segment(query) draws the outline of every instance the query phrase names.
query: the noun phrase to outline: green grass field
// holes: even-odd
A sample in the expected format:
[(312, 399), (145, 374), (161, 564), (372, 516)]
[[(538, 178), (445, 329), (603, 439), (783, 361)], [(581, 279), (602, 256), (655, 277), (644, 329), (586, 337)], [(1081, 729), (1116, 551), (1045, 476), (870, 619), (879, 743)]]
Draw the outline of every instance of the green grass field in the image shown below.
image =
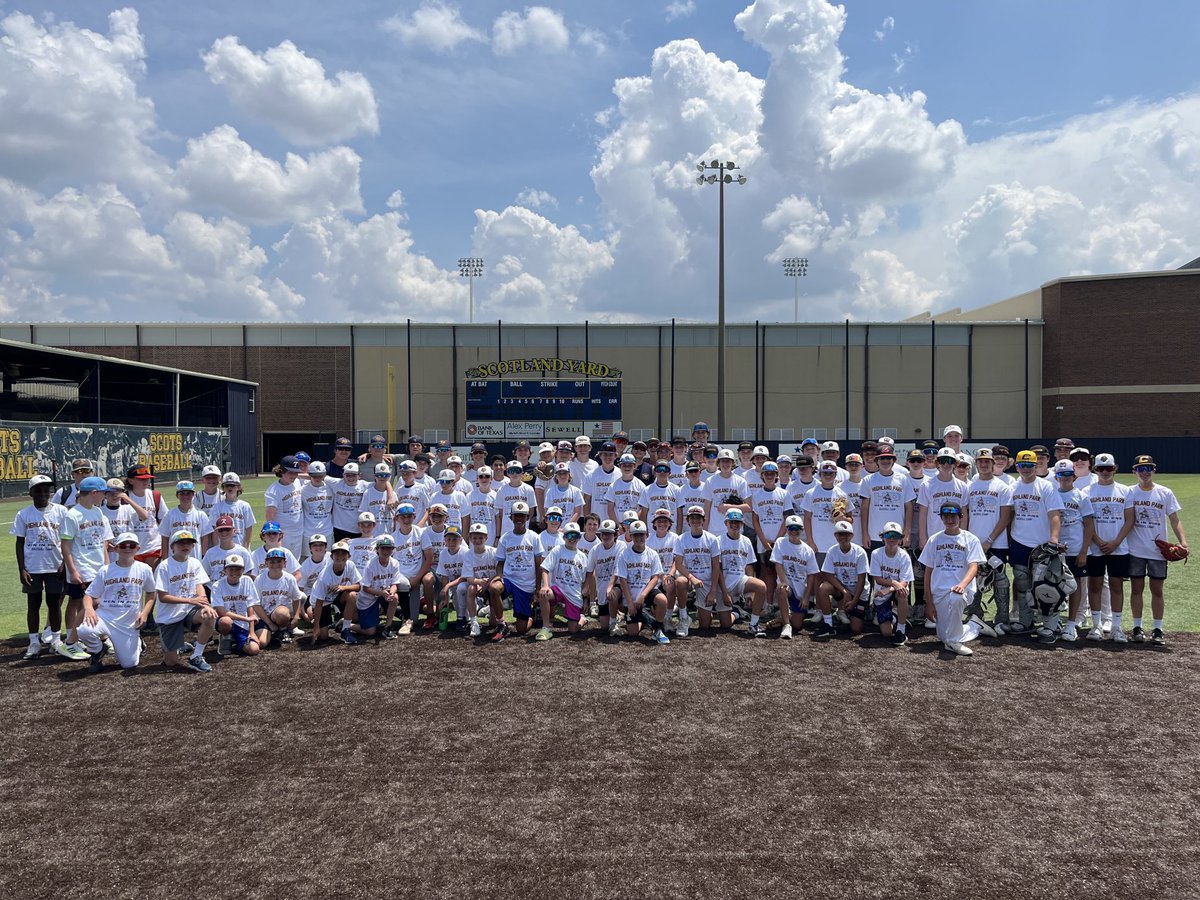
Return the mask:
[[(24, 636), (25, 632), (25, 599), (20, 590), (14, 555), (15, 541), (8, 534), (14, 515), (27, 501), (0, 501), (0, 637)], [(1195, 567), (1189, 564), (1172, 564), (1166, 588), (1166, 629), (1173, 631), (1200, 632), (1200, 562)], [(1157, 480), (1175, 492), (1183, 508), (1181, 517), (1191, 545), (1195, 547), (1200, 539), (1200, 475), (1164, 475)], [(263, 496), (272, 479), (267, 477), (245, 479), (243, 497), (254, 509), (258, 520), (262, 522)], [(1119, 479), (1126, 483), (1134, 483), (1133, 475)], [(1147, 590), (1145, 615), (1149, 618), (1149, 598)], [(173, 497), (164, 490), (164, 499), (169, 505)]]

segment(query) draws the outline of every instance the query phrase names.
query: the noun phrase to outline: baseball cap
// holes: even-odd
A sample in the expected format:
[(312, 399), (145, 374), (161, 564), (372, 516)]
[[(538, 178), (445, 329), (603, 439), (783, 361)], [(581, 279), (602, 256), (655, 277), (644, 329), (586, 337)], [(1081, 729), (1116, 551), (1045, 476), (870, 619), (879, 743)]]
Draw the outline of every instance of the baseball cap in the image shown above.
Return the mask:
[(802, 439), (800, 446), (803, 447), (808, 445), (819, 446), (819, 442), (814, 438), (810, 437), (807, 437)]
[(970, 466), (973, 461), (972, 457), (968, 454), (964, 452), (956, 453), (956, 462), (957, 464)]
[(1016, 463), (1036, 463), (1037, 454), (1031, 450), (1022, 450), (1017, 453), (1016, 458)]
[(943, 503), (939, 510), (939, 515), (947, 515), (951, 514), (956, 515), (961, 515), (961, 506), (958, 502), (951, 500)]
[(874, 440), (869, 439), (864, 441), (860, 444), (860, 452), (864, 454), (868, 452), (873, 452), (877, 451), (879, 447), (879, 443)]
[(214, 522), (214, 529), (232, 529), (236, 528), (233, 518), (228, 515), (219, 515)]
[(943, 438), (952, 433), (956, 433), (961, 436), (964, 432), (960, 425), (947, 425), (943, 430)]
[(761, 445), (753, 447), (752, 458), (757, 456), (770, 457), (770, 453), (766, 447)]
[(360, 523), (374, 523), (377, 521), (375, 515), (367, 510), (359, 514), (357, 521)]
[(1069, 459), (1073, 460), (1078, 459), (1090, 459), (1091, 454), (1087, 447), (1075, 447), (1069, 455)]
[(654, 470), (657, 474), (657, 472), (670, 472), (670, 464), (665, 462), (659, 462), (654, 465)]
[(343, 539), (335, 542), (331, 548), (331, 552), (343, 551), (349, 553), (351, 549), (349, 542)]
[(1007, 457), (1011, 457), (1011, 452), (1007, 446), (998, 444), (992, 446), (991, 451), (993, 455), (1002, 455)]
[(358, 464), (354, 462), (348, 462), (343, 467), (343, 475), (358, 475), (360, 470)]
[(838, 467), (836, 463), (830, 460), (826, 460), (821, 463), (818, 470), (823, 473), (828, 472), (837, 472)]
[(122, 532), (117, 537), (114, 542), (115, 545), (119, 546), (126, 543), (131, 543), (140, 546), (140, 542), (136, 534), (129, 532)]
[(577, 522), (568, 522), (563, 529), (563, 533), (565, 537), (569, 537), (573, 536), (577, 537), (583, 533)]
[(993, 453), (991, 449), (987, 448), (981, 448), (975, 452), (975, 459), (993, 459)]
[(481, 534), (488, 535), (488, 526), (482, 523), (478, 522), (472, 524), (469, 529), (469, 534)]
[(704, 516), (704, 510), (702, 506), (698, 505), (690, 505), (686, 511), (686, 518), (695, 515)]
[(415, 506), (411, 503), (406, 502), (399, 505), (397, 509), (397, 515), (415, 515)]
[(1094, 467), (1115, 467), (1116, 465), (1115, 457), (1111, 454), (1107, 453), (1101, 453), (1096, 456), (1094, 463)]
[(797, 515), (790, 515), (785, 520), (785, 527), (789, 529), (796, 528), (803, 530), (803, 520), (801, 516)]
[(802, 455), (796, 458), (795, 465), (797, 467), (813, 467), (815, 464), (813, 458), (807, 455)]
[(457, 455), (452, 455), (447, 458), (446, 463), (447, 465), (452, 466), (456, 465), (463, 466), (463, 461), (461, 457)]
[(547, 517), (552, 515), (563, 516), (563, 511), (561, 507), (557, 506), (552, 506), (546, 509), (546, 513)]
[(698, 422), (693, 425), (692, 431), (694, 433), (702, 431), (705, 432), (710, 432), (711, 430), (708, 425), (704, 422)]
[(519, 449), (531, 449), (531, 445), (528, 439), (522, 439), (517, 441), (514, 445), (514, 450)]
[(91, 460), (84, 458), (76, 458), (72, 464), (72, 472), (86, 470), (92, 472), (95, 468)]
[[(885, 435), (879, 439), (878, 444), (880, 448), (885, 445), (894, 447), (895, 442), (893, 438)], [(866, 446), (864, 443), (864, 447)]]
[(896, 458), (896, 453), (893, 446), (889, 444), (880, 444), (876, 454), (876, 459), (891, 458)]
[(383, 477), (391, 477), (391, 468), (385, 463), (377, 463), (374, 468), (374, 474), (376, 478)]
[(647, 524), (639, 519), (636, 519), (628, 523), (628, 530), (630, 534), (643, 534), (647, 533)]
[(263, 524), (260, 530), (260, 534), (273, 534), (282, 533), (283, 529), (279, 522), (272, 520), (266, 520)]
[(853, 534), (854, 529), (852, 524), (849, 522), (844, 520), (840, 520), (834, 524), (833, 529), (834, 534), (845, 533)]
[(627, 525), (633, 521), (638, 519), (638, 513), (634, 510), (626, 510), (622, 515), (623, 523)]
[(661, 518), (665, 518), (669, 520), (673, 520), (673, 516), (670, 510), (665, 508), (659, 508), (654, 513), (652, 517), (652, 521)]
[(207, 465), (202, 468), (201, 473), (201, 477), (214, 476), (220, 476), (222, 473), (220, 467), (213, 465)]
[(337, 448), (353, 448), (353, 443), (348, 438), (340, 437), (336, 439), (334, 446)]
[(584, 445), (585, 446), (591, 446), (591, 440), (589, 436), (585, 435), (580, 435), (575, 438), (575, 445), (578, 446)]
[(523, 471), (523, 466), (518, 460), (510, 460), (505, 467), (506, 472), (519, 472)]
[(436, 452), (440, 453), (449, 452), (453, 449), (452, 448), (449, 441), (443, 439), (436, 442)]
[(399, 470), (404, 471), (417, 471), (418, 467), (415, 461), (410, 459), (401, 461), (398, 466)]
[(937, 441), (931, 440), (921, 442), (920, 449), (924, 452), (931, 455), (936, 453), (941, 448)]
[(195, 543), (197, 539), (193, 532), (185, 529), (181, 529), (174, 532), (171, 537), (170, 544), (173, 545), (179, 542), (189, 541)]
[(827, 441), (820, 445), (821, 452), (834, 451), (840, 452), (840, 446), (834, 441)]
[(127, 478), (137, 480), (148, 480), (152, 478), (149, 467), (145, 465), (136, 465), (129, 468), (126, 475)]
[(598, 529), (598, 533), (616, 533), (617, 529), (616, 523), (613, 520), (607, 519), (602, 521)]
[(193, 482), (189, 481), (179, 481), (176, 485), (175, 490), (176, 494), (183, 492), (195, 492), (195, 487)]
[(637, 463), (636, 457), (629, 453), (625, 453), (620, 456), (618, 460), (618, 465), (633, 465)]
[(106, 490), (112, 492), (121, 492), (125, 489), (123, 481), (119, 478), (113, 478), (107, 479), (106, 486)]
[(480, 442), (472, 444), (469, 451), (470, 454), (481, 453), (487, 454), (487, 449), (486, 445)]
[(629, 436), (627, 432), (623, 430), (619, 430), (613, 434), (612, 439), (614, 442), (619, 441), (624, 441), (628, 444)]
[(1061, 437), (1055, 441), (1055, 448), (1067, 448), (1072, 449), (1076, 446), (1071, 438)]
[(311, 455), (303, 451), (301, 451), (294, 454), (298, 462), (304, 463), (308, 463), (312, 461)]
[(242, 556), (236, 553), (232, 553), (224, 559), (224, 564), (225, 568), (236, 567), (245, 568), (245, 562)]
[(725, 521), (735, 521), (740, 522), (744, 521), (744, 515), (740, 509), (730, 509), (725, 516)]
[(308, 542), (309, 545), (320, 543), (328, 544), (328, 537), (324, 534), (318, 533), (311, 536)]
[(753, 451), (753, 445), (747, 441), (743, 441), (738, 444), (737, 449), (739, 452), (744, 450), (747, 451)]
[(493, 471), (491, 467), (485, 465), (479, 467), (476, 471), (477, 477), (492, 477)]
[(632, 448), (635, 450), (648, 450), (649, 448), (647, 443), (639, 440), (632, 444)]
[(408, 439), (407, 444), (409, 447), (414, 446), (424, 446), (424, 443), (422, 439), (414, 435)]
[(287, 455), (282, 458), (280, 464), (285, 471), (297, 473), (300, 472), (300, 468), (299, 461), (295, 455)]
[(437, 479), (438, 483), (454, 483), (458, 478), (452, 470), (444, 469), (439, 472)]
[(717, 458), (719, 460), (728, 460), (736, 462), (736, 455), (734, 451), (726, 448), (718, 451)]
[(511, 510), (510, 515), (529, 515), (529, 507), (527, 503), (523, 501), (517, 501), (513, 503)]
[(539, 454), (545, 452), (554, 452), (555, 447), (551, 442), (545, 441), (538, 446), (538, 450)]
[(779, 467), (777, 463), (772, 461), (767, 461), (761, 466), (761, 471), (764, 472), (778, 473)]
[(566, 463), (557, 463), (554, 470), (556, 474), (565, 473), (570, 474), (570, 465)]
[(609, 452), (616, 452), (616, 444), (612, 441), (604, 441), (600, 447), (600, 453)]
[(886, 537), (903, 538), (903, 530), (901, 524), (894, 522), (886, 522), (881, 532), (881, 537), (888, 538)]
[(677, 435), (672, 438), (670, 442), (671, 446), (688, 446), (688, 441), (683, 435)]
[(81, 480), (77, 490), (82, 492), (89, 491), (104, 491), (108, 488), (105, 480), (97, 476), (88, 476)]
[(286, 560), (286, 551), (281, 548), (274, 548), (267, 551), (264, 557), (265, 560), (277, 559)]
[(241, 483), (240, 475), (235, 472), (226, 472), (222, 477), (222, 484), (235, 484), (240, 485)]
[(1038, 444), (1030, 448), (1031, 451), (1038, 455), (1051, 455), (1049, 450), (1046, 446)]
[(308, 471), (310, 475), (321, 476), (327, 474), (327, 471), (325, 463), (318, 461), (314, 461), (309, 464)]
[(1060, 477), (1068, 475), (1074, 478), (1074, 464), (1069, 460), (1060, 460), (1054, 466), (1053, 471), (1056, 477)]
[(1148, 455), (1139, 455), (1135, 457), (1133, 464), (1135, 468), (1141, 466), (1150, 466), (1156, 468), (1156, 465), (1152, 456)]
[(794, 464), (792, 457), (786, 454), (782, 454), (775, 459), (776, 464), (781, 466), (784, 465), (793, 466)]
[(451, 524), (446, 527), (445, 532), (446, 536), (453, 536), (461, 538), (462, 534), (460, 526)]
[(693, 460), (685, 464), (685, 472), (696, 472), (700, 471), (701, 467), (697, 462)]
[(948, 448), (943, 448), (938, 450), (936, 457), (936, 461), (940, 463), (944, 461), (957, 462), (957, 454), (952, 450)]
[(913, 448), (915, 449), (910, 450), (906, 458), (910, 462), (915, 461), (919, 461), (923, 462), (924, 458), (924, 453), (919, 449)]
[(434, 503), (427, 508), (430, 515), (437, 514), (448, 515), (448, 508), (445, 504), (439, 503)]
[(574, 451), (574, 446), (570, 440), (560, 440), (557, 444), (557, 450), (562, 451)]
[(847, 465), (858, 464), (863, 464), (863, 460), (861, 455), (857, 453), (850, 453), (845, 458), (845, 462)]

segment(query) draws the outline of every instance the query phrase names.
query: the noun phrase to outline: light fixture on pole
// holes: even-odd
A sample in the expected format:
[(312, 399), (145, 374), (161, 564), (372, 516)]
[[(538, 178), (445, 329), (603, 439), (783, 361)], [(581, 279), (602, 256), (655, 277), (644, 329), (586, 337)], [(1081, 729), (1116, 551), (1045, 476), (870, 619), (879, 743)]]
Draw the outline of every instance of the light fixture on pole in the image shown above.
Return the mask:
[(481, 277), (483, 273), (484, 259), (477, 257), (467, 257), (458, 259), (459, 272), (461, 277), (469, 278), (469, 322), (473, 324), (473, 282), (476, 277)]
[(795, 317), (794, 321), (798, 324), (799, 318), (799, 279), (807, 274), (809, 263), (807, 258), (802, 258), (793, 257), (783, 259), (782, 263), (785, 275), (794, 279), (795, 293)]
[[(717, 423), (716, 440), (727, 440), (725, 426), (725, 264), (724, 241), (724, 185), (735, 183), (744, 185), (748, 179), (743, 175), (733, 175), (738, 168), (733, 161), (713, 159), (709, 162), (697, 162), (696, 167), (701, 174), (696, 179), (698, 185), (715, 184), (719, 185), (719, 232), (718, 255), (718, 362), (717, 385), (718, 402), (716, 419)], [(706, 170), (712, 174), (705, 175)]]

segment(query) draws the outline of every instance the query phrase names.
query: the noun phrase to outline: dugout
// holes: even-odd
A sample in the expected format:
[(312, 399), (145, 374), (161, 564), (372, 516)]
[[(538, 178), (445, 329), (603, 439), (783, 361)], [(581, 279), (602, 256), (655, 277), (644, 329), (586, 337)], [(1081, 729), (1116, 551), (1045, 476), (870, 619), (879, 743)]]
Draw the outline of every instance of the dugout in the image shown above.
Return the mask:
[(0, 443), (0, 481), (6, 486), (26, 480), (34, 471), (68, 478), (58, 469), (76, 456), (109, 460), (102, 476), (123, 475), (118, 466), (146, 462), (164, 476), (198, 475), (197, 467), (210, 463), (241, 472), (257, 472), (257, 432), (254, 405), (257, 383), (5, 339), (0, 339), (0, 428), (5, 436)]

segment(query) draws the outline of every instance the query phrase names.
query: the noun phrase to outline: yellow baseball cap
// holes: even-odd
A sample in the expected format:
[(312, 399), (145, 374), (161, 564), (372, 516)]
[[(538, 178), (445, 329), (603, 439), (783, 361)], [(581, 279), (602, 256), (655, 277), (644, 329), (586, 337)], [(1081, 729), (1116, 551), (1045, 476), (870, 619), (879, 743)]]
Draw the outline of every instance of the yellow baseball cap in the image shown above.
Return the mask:
[(1036, 463), (1037, 457), (1033, 451), (1029, 450), (1022, 450), (1017, 453), (1016, 460), (1017, 464), (1024, 463)]

